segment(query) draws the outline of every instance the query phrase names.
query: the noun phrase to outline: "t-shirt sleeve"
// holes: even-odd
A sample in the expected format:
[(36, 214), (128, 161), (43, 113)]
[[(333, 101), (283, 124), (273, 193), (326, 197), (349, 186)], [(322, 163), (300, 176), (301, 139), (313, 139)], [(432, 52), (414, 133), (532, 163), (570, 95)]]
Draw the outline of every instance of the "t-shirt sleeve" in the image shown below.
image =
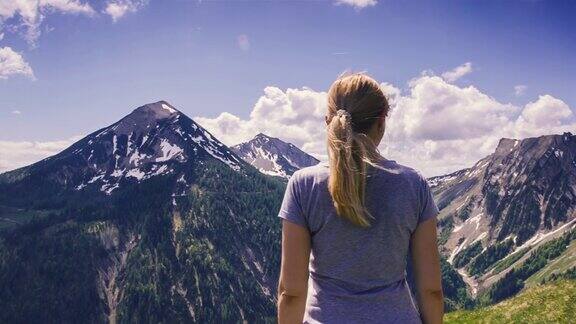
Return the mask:
[(418, 224), (433, 217), (435, 217), (439, 214), (439, 210), (435, 202), (430, 188), (428, 183), (425, 178), (422, 178), (421, 192), (422, 202), (422, 206), (420, 214), (418, 220)]
[(297, 178), (297, 174), (295, 172), (290, 178), (287, 184), (280, 210), (278, 214), (278, 217), (302, 226), (304, 227), (308, 227), (307, 221), (304, 214), (301, 202), (301, 192)]

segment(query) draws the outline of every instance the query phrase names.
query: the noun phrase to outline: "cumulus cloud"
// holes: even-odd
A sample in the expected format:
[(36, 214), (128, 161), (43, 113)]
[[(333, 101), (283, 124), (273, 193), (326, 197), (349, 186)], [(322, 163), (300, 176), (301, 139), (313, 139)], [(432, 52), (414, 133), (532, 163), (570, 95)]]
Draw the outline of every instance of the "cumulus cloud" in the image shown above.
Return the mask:
[(0, 173), (31, 164), (61, 151), (80, 139), (83, 136), (76, 136), (65, 140), (53, 141), (0, 141)]
[(449, 82), (453, 82), (459, 79), (465, 75), (470, 73), (473, 71), (472, 64), (471, 62), (467, 62), (449, 71), (443, 73), (442, 76), (445, 80)]
[(517, 85), (515, 86), (514, 87), (514, 92), (516, 96), (522, 96), (525, 92), (527, 88), (527, 86), (523, 85)]
[(21, 115), (21, 111), (19, 110), (13, 110), (11, 113), (15, 115)]
[(250, 42), (248, 36), (244, 34), (242, 34), (237, 37), (237, 43), (239, 48), (243, 51), (248, 51), (250, 48)]
[(404, 135), (416, 139), (445, 140), (474, 138), (491, 130), (496, 127), (503, 127), (509, 119), (510, 115), (516, 111), (514, 106), (500, 103), (472, 86), (462, 88), (445, 82), (441, 77), (424, 75), (409, 82), (409, 92), (404, 96), (399, 96), (396, 105), (401, 107), (395, 116), (393, 132), (399, 132)]
[(377, 0), (336, 0), (334, 3), (337, 5), (346, 5), (351, 6), (358, 10), (361, 9), (372, 6), (374, 6), (377, 4)]
[[(473, 86), (459, 87), (438, 76), (429, 73), (423, 74), (409, 82), (405, 90), (389, 83), (382, 83), (381, 87), (389, 99), (392, 109), (386, 124), (386, 134), (380, 146), (382, 155), (420, 170), (427, 176), (443, 174), (471, 166), (480, 159), (491, 154), (501, 137), (518, 138), (554, 134), (576, 129), (576, 119), (573, 111), (564, 101), (549, 95), (543, 95), (522, 107), (498, 101)], [(327, 93), (306, 88), (282, 90), (276, 87), (267, 87), (253, 108), (249, 118), (243, 119), (229, 113), (223, 113), (215, 118), (194, 117), (198, 122), (229, 146), (250, 139), (259, 132), (283, 139), (296, 145), (305, 151), (321, 159), (326, 160), (324, 117)]]
[(576, 127), (575, 117), (573, 112), (565, 102), (550, 95), (542, 95), (535, 101), (527, 104), (518, 118), (514, 123), (514, 136), (521, 137), (537, 136), (544, 133), (560, 133), (569, 131), (573, 131)]
[(0, 79), (6, 79), (13, 76), (18, 75), (22, 75), (31, 79), (35, 79), (33, 71), (29, 64), (28, 64), (20, 53), (16, 52), (9, 47), (2, 47), (0, 50)]
[(89, 3), (78, 0), (16, 0), (14, 1), (0, 1), (0, 32), (6, 28), (6, 24), (10, 23), (10, 29), (21, 32), (26, 40), (33, 46), (41, 33), (40, 27), (46, 15), (52, 12), (56, 12), (64, 14), (82, 14), (90, 16), (96, 13)]
[(141, 8), (146, 4), (147, 0), (114, 0), (109, 2), (108, 2), (104, 10), (104, 13), (108, 14), (112, 19), (115, 22), (126, 15), (126, 14), (135, 12)]
[(221, 114), (215, 118), (195, 117), (194, 119), (206, 128), (218, 138), (228, 145), (233, 145), (250, 139), (259, 132), (272, 136), (281, 138), (298, 146), (316, 156), (321, 157), (326, 156), (322, 145), (325, 141), (325, 135), (323, 129), (319, 128), (324, 121), (324, 113), (326, 98), (326, 92), (317, 92), (309, 88), (291, 89), (283, 90), (272, 86), (264, 88), (264, 93), (257, 101), (251, 112), (249, 120), (245, 120), (227, 112)]

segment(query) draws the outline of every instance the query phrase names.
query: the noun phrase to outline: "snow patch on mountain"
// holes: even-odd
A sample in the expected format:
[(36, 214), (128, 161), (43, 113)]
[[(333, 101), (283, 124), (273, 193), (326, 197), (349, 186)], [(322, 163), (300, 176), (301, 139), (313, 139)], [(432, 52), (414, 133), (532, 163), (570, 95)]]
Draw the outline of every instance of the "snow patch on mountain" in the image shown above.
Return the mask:
[(162, 102), (161, 107), (167, 111), (171, 114), (177, 113), (177, 111), (166, 104)]
[(184, 150), (177, 145), (173, 144), (171, 144), (168, 140), (164, 139), (162, 139), (160, 145), (161, 152), (162, 154), (160, 157), (156, 158), (155, 162), (164, 162), (169, 160), (176, 159), (176, 157), (182, 156)]

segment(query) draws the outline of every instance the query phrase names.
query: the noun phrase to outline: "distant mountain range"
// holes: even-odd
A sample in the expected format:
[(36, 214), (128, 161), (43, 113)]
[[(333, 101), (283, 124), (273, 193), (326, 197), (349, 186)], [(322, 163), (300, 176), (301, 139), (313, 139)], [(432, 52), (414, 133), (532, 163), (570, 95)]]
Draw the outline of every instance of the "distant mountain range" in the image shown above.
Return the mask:
[(258, 169), (263, 173), (270, 175), (288, 178), (296, 171), (302, 168), (318, 164), (319, 160), (301, 150), (293, 144), (285, 142), (277, 138), (272, 137), (259, 133), (252, 140), (231, 147), (231, 149), (243, 159)]
[[(298, 169), (320, 162), (290, 143), (262, 134), (249, 141), (229, 148), (194, 121), (164, 101), (141, 106), (116, 123), (92, 133), (58, 154), (23, 168), (0, 174), (0, 310), (0, 322), (35, 322), (39, 317), (56, 322), (246, 322), (274, 321), (276, 289), (280, 260), (280, 224), (275, 216), (283, 196), (286, 180)], [(495, 303), (541, 281), (559, 277), (571, 279), (576, 265), (576, 145), (576, 136), (566, 133), (522, 140), (502, 139), (494, 153), (469, 168), (446, 175), (428, 179), (441, 211), (439, 218), (439, 240), (442, 257), (443, 283), (448, 309)]]

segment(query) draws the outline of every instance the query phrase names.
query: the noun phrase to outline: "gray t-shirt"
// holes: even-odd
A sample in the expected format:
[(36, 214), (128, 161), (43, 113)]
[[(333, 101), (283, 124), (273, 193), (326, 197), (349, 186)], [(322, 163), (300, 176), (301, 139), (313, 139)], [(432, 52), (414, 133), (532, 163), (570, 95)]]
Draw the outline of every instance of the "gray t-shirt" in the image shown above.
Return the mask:
[(373, 216), (370, 227), (362, 228), (337, 215), (328, 190), (329, 166), (325, 163), (300, 169), (289, 179), (280, 211), (278, 216), (307, 228), (311, 234), (312, 244), (309, 268), (310, 272), (308, 295), (304, 323), (421, 323), (419, 313), (406, 280), (406, 268), (410, 237), (420, 222), (436, 216), (439, 212), (425, 178), (418, 171), (386, 159), (378, 164), (378, 168), (369, 167), (366, 182), (365, 204)]

